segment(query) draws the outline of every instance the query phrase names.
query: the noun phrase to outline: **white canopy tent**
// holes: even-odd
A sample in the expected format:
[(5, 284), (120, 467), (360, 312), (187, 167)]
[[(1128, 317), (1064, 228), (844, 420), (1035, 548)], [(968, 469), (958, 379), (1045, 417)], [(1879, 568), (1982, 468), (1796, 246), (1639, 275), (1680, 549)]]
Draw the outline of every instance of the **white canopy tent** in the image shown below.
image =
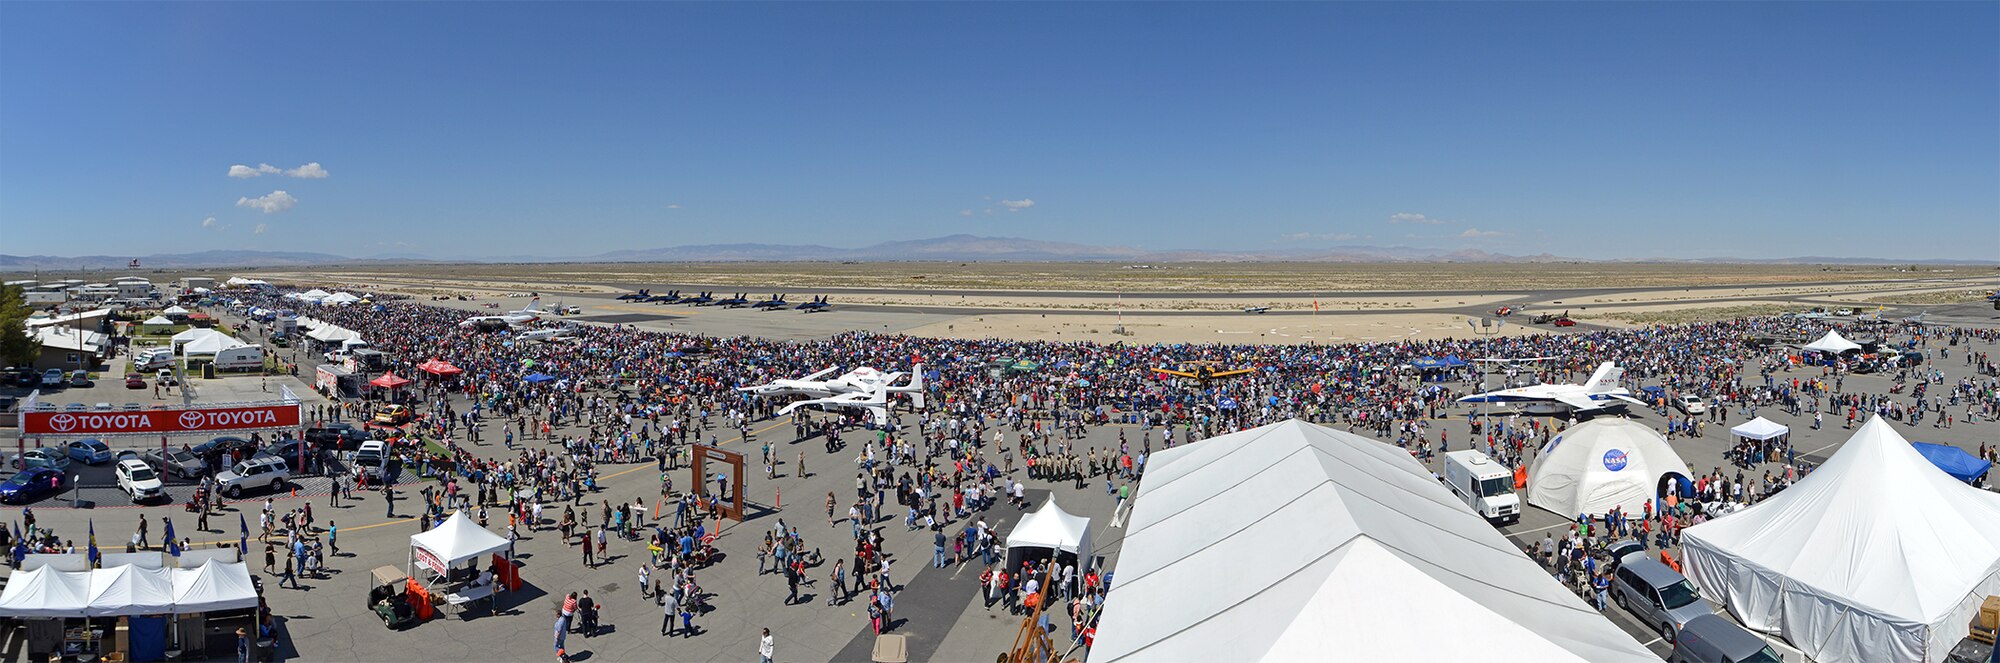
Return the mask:
[(1760, 416), (1745, 423), (1732, 428), (1730, 433), (1736, 437), (1758, 441), (1776, 439), (1789, 434), (1789, 427), (1773, 422)]
[(13, 572), (6, 586), (4, 594), (0, 594), (0, 615), (13, 618), (82, 616), (89, 603), (90, 593), (90, 571), (63, 571), (51, 565)]
[(164, 316), (157, 315), (140, 322), (141, 329), (151, 329), (170, 328), (176, 325), (174, 321)]
[(189, 310), (178, 305), (172, 305), (162, 310), (163, 316), (186, 316), (190, 314)]
[(1818, 340), (1804, 346), (1804, 350), (1839, 354), (1847, 352), (1860, 350), (1862, 346), (1847, 339), (1840, 335), (1837, 330), (1830, 330)]
[(195, 327), (176, 334), (171, 338), (171, 342), (177, 346), (203, 338), (214, 336), (228, 336), (222, 332), (211, 328), (207, 328)]
[(187, 342), (180, 347), (183, 355), (212, 355), (225, 350), (249, 346), (249, 344), (225, 334), (217, 333)]
[(1785, 637), (1815, 660), (1826, 662), (1939, 662), (1968, 630), (1968, 622), (1986, 596), (2000, 593), (2000, 496), (1965, 485), (1934, 467), (1878, 415), (1862, 427), (1824, 465), (1774, 497), (1739, 512), (1687, 528), (1683, 531), (1688, 575), (1705, 595), (1724, 604), (1747, 627)]
[(345, 292), (340, 292), (328, 296), (321, 299), (319, 303), (329, 305), (341, 305), (350, 304), (362, 300), (358, 296)]
[(90, 571), (90, 597), (86, 608), (87, 616), (110, 616), (160, 614), (174, 612), (176, 608), (171, 569), (147, 568), (129, 564)]
[(324, 324), (306, 334), (309, 338), (326, 343), (337, 343), (360, 336), (358, 332), (330, 324)]
[(1627, 514), (1642, 514), (1647, 502), (1658, 497), (1662, 478), (1676, 473), (1682, 478), (1692, 478), (1687, 466), (1661, 434), (1646, 425), (1624, 418), (1597, 418), (1573, 427), (1552, 438), (1529, 468), (1526, 500), (1531, 504), (1573, 520), (1581, 514), (1601, 516), (1618, 506)]
[(415, 577), (415, 567), (421, 566), (441, 575), (445, 574), (445, 569), (460, 562), (491, 553), (509, 551), (511, 547), (506, 538), (480, 527), (461, 511), (457, 512), (431, 529), (411, 536), (411, 575)]
[(174, 601), (178, 612), (188, 613), (255, 608), (258, 604), (258, 595), (246, 564), (241, 562), (226, 562), (216, 559), (207, 559), (199, 567), (175, 569), (173, 580)]
[(1011, 566), (1022, 559), (1016, 556), (1016, 550), (1043, 549), (1075, 555), (1076, 578), (1080, 578), (1093, 562), (1091, 537), (1089, 531), (1090, 519), (1068, 513), (1051, 498), (1039, 509), (1022, 518), (1007, 535), (1008, 560)]
[[(1659, 661), (1657, 657), (1580, 600), (1452, 494), (1404, 450), (1356, 435), (1292, 420), (1163, 450), (1150, 457), (1131, 512), (1113, 587), (1088, 658), (1093, 663), (1116, 661), (1276, 661), (1337, 659), (1348, 661), (1470, 660), (1493, 661)], [(1417, 616), (1449, 614), (1445, 624)]]

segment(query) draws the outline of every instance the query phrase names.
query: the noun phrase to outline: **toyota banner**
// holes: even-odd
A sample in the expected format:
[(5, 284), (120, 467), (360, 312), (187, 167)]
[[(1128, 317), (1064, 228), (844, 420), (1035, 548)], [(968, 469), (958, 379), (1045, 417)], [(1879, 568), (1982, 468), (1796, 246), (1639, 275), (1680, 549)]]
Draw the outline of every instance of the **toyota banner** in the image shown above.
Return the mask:
[(170, 434), (196, 432), (298, 427), (301, 423), (301, 407), (296, 404), (110, 412), (21, 412), (20, 428), (22, 435), (103, 436), (146, 434)]

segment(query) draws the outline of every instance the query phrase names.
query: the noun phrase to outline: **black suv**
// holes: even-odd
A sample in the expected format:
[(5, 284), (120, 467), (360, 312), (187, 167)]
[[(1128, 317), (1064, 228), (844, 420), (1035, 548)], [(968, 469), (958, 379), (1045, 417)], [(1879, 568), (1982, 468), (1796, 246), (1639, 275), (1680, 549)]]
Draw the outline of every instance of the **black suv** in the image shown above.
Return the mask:
[(358, 446), (362, 442), (372, 439), (368, 433), (345, 423), (335, 423), (307, 429), (304, 434), (304, 439), (322, 448), (333, 449), (345, 449)]

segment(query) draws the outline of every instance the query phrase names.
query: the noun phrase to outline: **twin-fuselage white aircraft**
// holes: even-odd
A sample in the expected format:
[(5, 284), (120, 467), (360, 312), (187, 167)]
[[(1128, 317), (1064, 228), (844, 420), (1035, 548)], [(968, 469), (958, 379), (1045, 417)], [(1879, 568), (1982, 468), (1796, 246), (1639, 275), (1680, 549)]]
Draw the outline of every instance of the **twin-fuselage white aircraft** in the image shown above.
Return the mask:
[(913, 406), (920, 409), (925, 406), (923, 364), (916, 364), (905, 383), (896, 384), (906, 374), (902, 372), (883, 373), (871, 367), (860, 367), (832, 379), (823, 379), (837, 371), (837, 367), (830, 367), (798, 379), (779, 379), (766, 384), (737, 388), (742, 392), (760, 396), (806, 395), (812, 398), (792, 402), (778, 411), (776, 415), (787, 415), (801, 407), (816, 406), (827, 408), (859, 408), (869, 412), (878, 426), (888, 423), (888, 401), (891, 394), (907, 394)]
[(1627, 389), (1618, 386), (1624, 370), (1609, 362), (1601, 363), (1584, 384), (1543, 384), (1505, 389), (1466, 396), (1457, 400), (1462, 403), (1505, 403), (1518, 404), (1525, 413), (1557, 415), (1572, 412), (1589, 412), (1628, 405), (1645, 405), (1644, 401), (1634, 398)]
[(539, 319), (543, 312), (539, 308), (539, 298), (535, 298), (523, 309), (499, 315), (470, 317), (460, 323), (460, 327), (477, 327), (485, 329), (498, 329), (508, 327), (517, 327)]

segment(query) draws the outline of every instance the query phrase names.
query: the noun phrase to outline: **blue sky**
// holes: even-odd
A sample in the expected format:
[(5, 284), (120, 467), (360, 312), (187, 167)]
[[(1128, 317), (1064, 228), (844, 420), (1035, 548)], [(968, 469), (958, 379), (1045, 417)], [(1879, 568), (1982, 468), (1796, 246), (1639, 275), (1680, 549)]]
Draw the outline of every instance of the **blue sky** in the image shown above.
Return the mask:
[(46, 3), (0, 2), (0, 254), (142, 254), (223, 248), (446, 256), (573, 255), (690, 243), (777, 242), (848, 246), (959, 233), (1165, 248), (1258, 249), (1347, 245), (1399, 245), (1592, 258), (1822, 255), (1897, 258), (1993, 258), (2000, 251), (2000, 6), (1993, 3), (1672, 3), (1006, 4)]

